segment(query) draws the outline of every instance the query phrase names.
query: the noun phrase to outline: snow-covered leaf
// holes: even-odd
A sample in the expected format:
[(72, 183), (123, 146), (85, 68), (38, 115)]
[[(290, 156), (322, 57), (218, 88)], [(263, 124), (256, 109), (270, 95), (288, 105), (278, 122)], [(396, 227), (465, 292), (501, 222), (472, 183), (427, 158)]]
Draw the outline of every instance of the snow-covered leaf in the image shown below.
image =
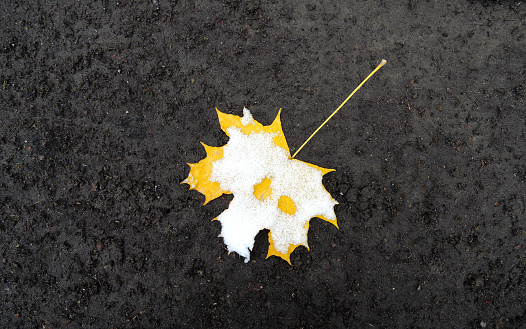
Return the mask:
[(243, 117), (227, 114), (217, 111), (222, 130), (231, 138), (224, 147), (213, 147), (203, 144), (208, 156), (196, 164), (189, 164), (191, 168), (188, 178), (183, 182), (206, 196), (205, 204), (225, 193), (232, 193), (234, 197), (228, 208), (216, 218), (222, 225), (221, 235), (229, 251), (238, 253), (248, 262), (255, 238), (260, 230), (266, 229), (270, 231), (268, 256), (278, 256), (290, 263), (290, 256), (296, 247), (302, 245), (308, 248), (308, 236), (309, 222), (312, 217), (318, 217), (328, 221), (337, 226), (334, 210), (335, 201), (322, 185), (322, 175), (334, 170), (323, 168), (291, 158), (290, 152), (281, 126), (280, 112), (270, 126), (264, 126), (255, 120), (247, 109), (243, 109)]

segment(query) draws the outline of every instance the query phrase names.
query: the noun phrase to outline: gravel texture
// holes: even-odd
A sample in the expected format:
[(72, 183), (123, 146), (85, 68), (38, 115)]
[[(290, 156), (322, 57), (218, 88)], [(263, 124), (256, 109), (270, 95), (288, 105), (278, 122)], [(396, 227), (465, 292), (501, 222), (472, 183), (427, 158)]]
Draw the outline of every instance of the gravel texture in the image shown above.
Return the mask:
[[(0, 328), (524, 328), (526, 324), (526, 114), (525, 105), (526, 83), (526, 3), (515, 1), (326, 1), (186, 1), (180, 0), (28, 1), (2, 0), (0, 10)], [(203, 206), (203, 195), (180, 184), (190, 172), (186, 162), (195, 163), (206, 156), (200, 143), (223, 146), (229, 138), (219, 128), (215, 108), (240, 116), (246, 105), (257, 120), (268, 126), (282, 107), (283, 129), (293, 152), (384, 57), (388, 62), (296, 157), (300, 160), (337, 170), (324, 176), (325, 187), (339, 203), (335, 208), (340, 230), (318, 218), (311, 221), (308, 250), (300, 246), (291, 256), (292, 266), (275, 256), (265, 260), (268, 231), (259, 233), (249, 264), (224, 247), (218, 222), (209, 222), (229, 206), (230, 195)]]

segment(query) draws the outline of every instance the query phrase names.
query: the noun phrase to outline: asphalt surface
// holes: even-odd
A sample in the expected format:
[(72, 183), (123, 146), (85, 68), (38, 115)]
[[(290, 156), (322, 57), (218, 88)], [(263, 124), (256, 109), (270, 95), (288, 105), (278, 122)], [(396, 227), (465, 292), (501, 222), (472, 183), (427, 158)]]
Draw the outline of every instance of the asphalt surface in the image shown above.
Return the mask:
[[(526, 139), (526, 71), (525, 4), (518, 1), (195, 1), (2, 1), (0, 10), (0, 328), (524, 328), (526, 324)], [(267, 230), (259, 234), (249, 263), (225, 249), (218, 222), (209, 222), (229, 206), (229, 195), (202, 206), (204, 196), (181, 183), (190, 172), (186, 162), (195, 163), (206, 156), (200, 142), (213, 146), (223, 146), (229, 139), (220, 129), (215, 108), (240, 116), (245, 105), (259, 122), (270, 124), (281, 107), (284, 132), (293, 153), (384, 57), (388, 62), (298, 155), (297, 159), (337, 170), (324, 176), (324, 185), (337, 201), (338, 229), (320, 219), (311, 220), (308, 249), (300, 247), (291, 256), (292, 266), (277, 257), (266, 258)]]

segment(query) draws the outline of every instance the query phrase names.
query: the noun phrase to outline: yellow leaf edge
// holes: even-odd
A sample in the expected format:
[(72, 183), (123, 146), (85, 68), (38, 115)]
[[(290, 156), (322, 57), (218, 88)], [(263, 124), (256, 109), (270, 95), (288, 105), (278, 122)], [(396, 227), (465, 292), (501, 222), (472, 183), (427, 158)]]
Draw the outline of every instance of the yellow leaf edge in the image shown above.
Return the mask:
[(223, 156), (223, 151), (222, 147), (215, 147), (209, 146), (201, 142), (208, 156), (196, 164), (188, 163), (190, 167), (190, 172), (188, 176), (181, 184), (186, 184), (190, 185), (190, 190), (196, 190), (205, 195), (205, 200), (204, 205), (213, 200), (219, 197), (223, 194), (231, 194), (231, 192), (226, 190), (221, 189), (219, 182), (210, 181), (210, 177), (212, 172), (212, 163), (222, 158)]

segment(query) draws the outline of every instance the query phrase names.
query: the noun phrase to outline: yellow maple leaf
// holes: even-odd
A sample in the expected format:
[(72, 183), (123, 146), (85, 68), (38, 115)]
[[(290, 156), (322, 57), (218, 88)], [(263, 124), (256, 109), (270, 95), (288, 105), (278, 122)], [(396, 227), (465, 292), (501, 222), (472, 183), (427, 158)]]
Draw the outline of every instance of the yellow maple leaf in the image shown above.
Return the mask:
[(195, 164), (189, 164), (191, 169), (188, 178), (182, 182), (205, 195), (205, 204), (223, 194), (233, 193), (234, 197), (228, 208), (216, 218), (222, 225), (221, 235), (229, 251), (238, 253), (248, 262), (255, 238), (260, 230), (269, 229), (269, 248), (267, 258), (274, 255), (282, 258), (290, 264), (290, 256), (296, 247), (302, 245), (308, 248), (308, 236), (309, 222), (312, 217), (319, 217), (337, 226), (336, 217), (333, 208), (337, 203), (322, 185), (322, 176), (334, 169), (327, 169), (291, 158), (290, 152), (281, 126), (280, 111), (272, 124), (266, 127), (254, 119), (245, 107), (242, 117), (223, 113), (216, 109), (222, 130), (231, 138), (224, 147), (213, 147), (203, 144), (207, 154), (206, 158)]

